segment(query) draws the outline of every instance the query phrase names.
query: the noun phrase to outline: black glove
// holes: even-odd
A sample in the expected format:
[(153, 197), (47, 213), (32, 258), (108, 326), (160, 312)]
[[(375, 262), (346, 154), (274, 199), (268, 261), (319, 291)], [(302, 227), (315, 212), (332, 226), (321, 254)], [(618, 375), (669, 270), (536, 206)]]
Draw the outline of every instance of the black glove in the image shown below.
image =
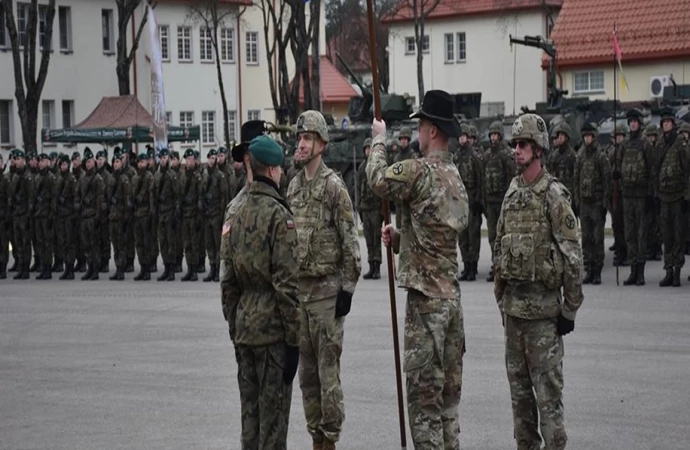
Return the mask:
[(650, 196), (647, 196), (645, 204), (645, 212), (646, 214), (650, 214), (654, 211), (655, 207), (655, 204), (654, 197)]
[(612, 173), (612, 178), (617, 181), (621, 179), (621, 172), (617, 170), (614, 170)]
[(603, 221), (607, 220), (606, 219), (607, 213), (607, 209), (602, 207), (601, 210), (601, 216)]
[(681, 205), (681, 213), (683, 214), (687, 214), (689, 207), (688, 209), (689, 204), (688, 200), (682, 200)]
[(557, 317), (557, 331), (560, 336), (566, 335), (574, 330), (575, 326), (575, 322), (566, 318), (562, 314)]
[(283, 379), (286, 384), (292, 384), (294, 378), (296, 374), (298, 368), (299, 356), (299, 347), (286, 346), (285, 351), (285, 366), (283, 370)]
[(353, 293), (348, 292), (341, 289), (337, 295), (335, 313), (335, 317), (337, 318), (346, 316), (350, 311)]

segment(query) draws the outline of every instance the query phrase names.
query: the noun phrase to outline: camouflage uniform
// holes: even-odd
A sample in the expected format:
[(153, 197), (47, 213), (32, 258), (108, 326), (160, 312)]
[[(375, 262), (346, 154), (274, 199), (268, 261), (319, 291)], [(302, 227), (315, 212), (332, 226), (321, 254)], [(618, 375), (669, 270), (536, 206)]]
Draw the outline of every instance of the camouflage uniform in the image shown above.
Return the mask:
[[(569, 142), (572, 136), (572, 132), (569, 126), (566, 122), (561, 122), (554, 127), (553, 132), (554, 136), (558, 136), (558, 132), (567, 135), (567, 140), (565, 144), (556, 148), (556, 150), (550, 153), (546, 165), (548, 171), (562, 183), (571, 194), (575, 191), (575, 170), (577, 155), (574, 149), (570, 146)], [(580, 212), (575, 209), (576, 215)]]
[[(29, 216), (29, 224), (31, 245), (33, 250), (34, 262), (30, 268), (30, 272), (37, 272), (41, 266), (40, 253), (38, 249), (39, 245), (36, 233), (36, 222), (33, 213), (33, 204), (34, 200), (32, 197), (31, 202), (32, 213)], [(29, 152), (27, 157), (30, 163), (29, 168), (31, 175), (32, 182), (34, 183), (33, 190), (35, 193), (36, 187), (36, 182), (39, 176), (38, 163), (38, 156), (36, 152)], [(35, 160), (35, 166), (30, 164)]]
[(219, 255), (221, 236), (221, 231), (223, 223), (223, 213), (228, 201), (227, 182), (224, 175), (216, 166), (212, 167), (208, 166), (202, 184), (203, 189), (202, 194), (202, 201), (204, 208), (204, 222), (203, 222), (205, 242), (205, 247), (209, 258), (210, 268), (208, 276), (203, 281), (219, 281), (220, 261)]
[[(563, 343), (562, 336), (573, 330), (576, 312), (583, 302), (581, 281), (582, 257), (576, 219), (570, 205), (570, 196), (566, 189), (543, 169), (534, 181), (526, 184), (521, 175), (515, 178), (508, 189), (498, 223), (494, 262), (496, 274), (495, 295), (505, 326), (505, 357), (512, 402), (515, 439), (519, 450), (547, 449), (560, 450), (565, 449), (567, 437), (563, 421)], [(526, 114), (517, 119), (513, 127), (513, 139), (529, 139), (542, 148), (548, 148), (548, 135), (542, 118), (532, 114)], [(565, 331), (562, 326), (565, 321), (573, 325)], [(543, 437), (546, 447), (541, 447)]]
[(376, 136), (373, 141), (373, 149), (367, 165), (367, 178), (374, 192), (383, 197), (399, 203), (402, 222), (399, 247), (393, 250), (400, 253), (398, 275), (399, 285), (408, 290), (406, 306), (404, 357), (409, 422), (415, 449), (457, 449), (459, 432), (458, 408), (461, 395), (463, 360), (465, 341), (460, 289), (458, 281), (457, 242), (460, 233), (467, 227), (470, 213), (467, 193), (448, 149), (430, 149), (425, 158), (410, 160), (388, 167), (385, 157), (384, 136)]
[[(153, 190), (152, 194), (155, 207), (155, 215), (158, 219), (157, 223), (159, 246), (164, 265), (164, 271), (158, 279), (158, 281), (174, 281), (176, 258), (175, 252), (177, 236), (175, 230), (176, 210), (179, 210), (179, 183), (176, 172), (171, 169), (169, 160), (166, 167), (161, 164), (153, 179)], [(159, 152), (159, 156), (167, 155), (169, 150), (163, 149)]]
[[(609, 208), (612, 220), (612, 227), (614, 235), (614, 265), (628, 265), (627, 248), (625, 238), (625, 225), (624, 221), (625, 213), (625, 204), (623, 196), (621, 194), (621, 168), (625, 144), (619, 144), (615, 143), (608, 148), (608, 156), (612, 172), (613, 184), (612, 188), (613, 190)], [(624, 138), (628, 132), (627, 124), (617, 129), (616, 136), (622, 135)]]
[[(127, 263), (126, 272), (133, 272), (133, 264), (135, 257), (135, 248), (134, 227), (132, 222), (131, 226), (127, 226), (126, 231), (126, 238), (125, 242), (127, 255)], [(134, 177), (137, 173), (137, 171), (131, 164), (128, 157), (128, 164), (125, 165), (122, 170), (123, 174), (127, 176), (129, 180), (130, 184), (130, 189), (133, 187), (132, 182)]]
[[(182, 281), (195, 281), (198, 279), (197, 274), (197, 267), (199, 263), (199, 249), (202, 244), (200, 236), (201, 231), (199, 218), (200, 214), (198, 203), (201, 195), (201, 185), (202, 181), (201, 176), (195, 169), (186, 167), (185, 168), (179, 181), (180, 185), (180, 195), (182, 214), (182, 236), (186, 260), (188, 268), (188, 272), (182, 279)], [(185, 157), (189, 156), (191, 150), (187, 150)]]
[[(38, 258), (41, 262), (42, 267), (39, 268), (40, 274), (36, 279), (51, 279), (51, 269), (53, 258), (53, 223), (55, 212), (55, 196), (56, 182), (55, 177), (48, 167), (46, 167), (40, 171), (35, 181), (35, 188), (33, 209), (34, 213), (33, 217), (37, 241), (37, 245), (36, 249)], [(48, 155), (41, 153), (40, 160), (49, 159)]]
[(661, 260), (661, 245), (662, 241), (660, 229), (658, 221), (658, 214), (660, 211), (660, 202), (656, 188), (658, 184), (656, 177), (658, 173), (658, 159), (660, 154), (658, 136), (658, 128), (655, 124), (651, 123), (645, 127), (645, 137), (646, 143), (652, 156), (650, 163), (652, 170), (650, 181), (653, 185), (654, 207), (653, 213), (647, 215), (648, 221), (648, 233), (647, 244), (648, 242), (647, 257), (648, 260)]
[[(99, 269), (100, 273), (107, 273), (109, 270), (109, 265), (111, 254), (111, 242), (109, 222), (109, 212), (107, 208), (99, 214), (100, 225), (101, 259)], [(102, 167), (97, 168), (97, 172), (102, 178), (106, 188), (111, 182), (112, 175), (111, 173), (106, 162)], [(107, 153), (104, 149), (97, 153), (97, 159), (101, 157), (107, 158)], [(108, 191), (104, 188), (105, 204), (109, 206), (109, 198), (107, 198)]]
[(575, 174), (574, 197), (575, 209), (579, 212), (581, 221), (584, 262), (585, 269), (587, 273), (583, 283), (601, 284), (601, 272), (604, 262), (604, 229), (607, 207), (609, 203), (611, 172), (608, 159), (596, 142), (596, 127), (592, 124), (586, 124), (581, 130), (581, 135), (589, 134), (593, 135), (593, 143), (588, 146), (584, 144), (578, 152)]
[[(344, 316), (335, 317), (339, 299), (352, 295), (361, 272), (359, 243), (353, 208), (346, 186), (334, 172), (321, 162), (312, 180), (306, 178), (305, 169), (301, 170), (290, 183), (287, 199), (294, 214), (298, 238), (298, 255), (301, 304), (300, 385), (308, 431), (317, 445), (332, 445), (339, 440), (344, 418), (343, 396), (340, 379), (340, 358), (342, 351)], [(327, 127), (323, 116), (315, 111), (306, 111), (298, 119), (298, 132), (315, 132), (326, 144), (328, 140)]]
[[(357, 210), (361, 218), (367, 247), (367, 252), (369, 267), (369, 272), (362, 276), (366, 279), (380, 279), (380, 267), (382, 259), (381, 234), (381, 227), (383, 223), (382, 204), (382, 200), (373, 192), (369, 186), (366, 175), (366, 158), (358, 167), (357, 190)], [(371, 147), (371, 139), (366, 139), (363, 146), (364, 148)]]
[[(127, 229), (133, 226), (130, 215), (130, 205), (132, 204), (131, 193), (131, 187), (129, 177), (120, 169), (113, 172), (109, 180), (106, 190), (107, 199), (109, 204), (109, 217), (110, 238), (112, 242), (113, 250), (113, 256), (116, 267), (116, 273), (109, 279), (114, 280), (124, 280), (124, 275), (127, 264), (127, 249), (126, 245), (127, 233)], [(118, 154), (115, 158), (119, 158)]]
[(150, 270), (153, 263), (152, 259), (150, 239), (153, 239), (152, 232), (153, 225), (152, 220), (152, 215), (154, 207), (153, 190), (153, 176), (148, 168), (139, 168), (137, 173), (133, 178), (131, 182), (131, 196), (134, 207), (133, 222), (135, 244), (140, 266), (140, 273), (133, 279), (137, 281), (142, 280), (150, 280)]
[[(414, 158), (414, 152), (411, 145), (412, 133), (411, 129), (408, 127), (403, 127), (400, 132), (398, 138), (398, 151), (393, 155), (392, 160), (389, 164), (390, 165), (410, 159)], [(401, 225), (401, 222), (399, 205), (396, 204), (395, 206), (396, 216), (396, 228), (400, 229)], [(408, 138), (408, 143), (407, 147), (403, 148), (402, 144), (399, 140), (404, 138)]]
[[(488, 239), (493, 258), (494, 243), (496, 238), (496, 228), (503, 200), (507, 189), (512, 179), (515, 175), (515, 165), (513, 157), (510, 150), (503, 139), (503, 126), (501, 122), (496, 121), (490, 125), (489, 134), (498, 133), (501, 138), (498, 142), (492, 143), (490, 149), (485, 152), (483, 160), (484, 164), (484, 177), (483, 181), (484, 195), (484, 205), (488, 228)], [(490, 282), (494, 280), (493, 268), (487, 280)]]
[[(13, 233), (14, 241), (13, 248), (16, 248), (16, 256), (18, 263), (18, 273), (13, 279), (29, 279), (29, 268), (31, 260), (31, 212), (34, 193), (34, 182), (29, 169), (25, 167), (20, 170), (16, 170), (11, 180), (10, 187), (10, 211), (12, 219)], [(18, 155), (23, 156), (23, 152), (19, 152)]]
[[(100, 228), (99, 214), (107, 208), (105, 204), (104, 184), (102, 178), (96, 172), (95, 168), (85, 172), (78, 182), (77, 191), (75, 198), (75, 209), (80, 212), (80, 225), (79, 236), (81, 240), (81, 248), (83, 249), (88, 265), (88, 270), (81, 280), (97, 280), (98, 278), (100, 259)], [(84, 159), (84, 163), (93, 158), (93, 154), (85, 152)]]
[(229, 326), (229, 333), (236, 349), (242, 416), (242, 449), (285, 450), (292, 392), (292, 379), (284, 379), (294, 375), (294, 371), (286, 376), (285, 371), (291, 359), (295, 370), (300, 342), (300, 322), (297, 250), (297, 236), (293, 219), (286, 202), (279, 194), (276, 185), (268, 178), (259, 177), (247, 188), (245, 198), (223, 227), (223, 236), (230, 244), (224, 247), (221, 257), (224, 267), (221, 286), (223, 312)]
[(60, 158), (58, 164), (67, 163), (68, 167), (66, 171), (59, 174), (57, 179), (56, 194), (56, 233), (57, 237), (56, 254), (60, 261), (64, 262), (64, 271), (60, 278), (62, 280), (70, 280), (74, 279), (74, 266), (77, 255), (76, 253), (78, 237), (76, 224), (77, 220), (74, 207), (77, 184), (77, 180), (69, 168), (69, 159), (66, 155)]
[(4, 173), (5, 168), (4, 165), (0, 170), (0, 279), (6, 279), (6, 271), (9, 258), (9, 241), (10, 235), (9, 230), (11, 217), (9, 209), (9, 200), (10, 196), (9, 191), (10, 188), (9, 175)]
[[(74, 269), (77, 272), (82, 272), (86, 271), (85, 264), (86, 259), (81, 244), (81, 239), (79, 236), (80, 230), (81, 216), (80, 211), (75, 209), (74, 212), (73, 224), (74, 248), (76, 263)], [(75, 207), (76, 205), (76, 190), (80, 180), (84, 175), (84, 171), (81, 166), (77, 167), (72, 166), (72, 175), (74, 176), (76, 184), (75, 189)], [(73, 166), (75, 160), (81, 158), (78, 152), (74, 152), (71, 159)], [(86, 153), (88, 147), (83, 151)]]
[[(460, 235), (458, 241), (465, 269), (458, 280), (462, 281), (467, 280), (472, 281), (476, 280), (478, 259), (480, 254), (483, 203), (483, 191), (482, 186), (483, 172), (482, 161), (468, 139), (467, 143), (459, 147), (453, 158), (454, 163), (458, 169), (468, 196), (470, 209), (467, 228)], [(469, 137), (471, 131), (469, 125), (463, 124), (461, 127), (462, 133)]]

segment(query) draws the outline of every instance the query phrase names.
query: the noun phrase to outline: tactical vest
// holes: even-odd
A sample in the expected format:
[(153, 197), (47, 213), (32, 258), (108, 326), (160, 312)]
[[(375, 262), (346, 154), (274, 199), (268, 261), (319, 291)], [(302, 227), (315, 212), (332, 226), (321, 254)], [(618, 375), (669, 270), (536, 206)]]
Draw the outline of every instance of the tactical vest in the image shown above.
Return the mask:
[[(680, 153), (685, 150), (675, 142), (667, 150), (661, 164), (659, 172), (659, 186), (661, 192), (670, 193), (684, 192), (687, 184), (687, 176), (681, 162)], [(680, 137), (675, 138), (680, 140)]]
[(318, 189), (311, 189), (306, 185), (300, 186), (290, 200), (290, 206), (293, 211), (298, 237), (298, 259), (303, 277), (320, 277), (337, 273), (342, 259), (342, 250), (338, 233), (332, 212), (326, 205), (326, 188), (329, 183), (338, 182), (336, 173), (329, 168), (325, 168), (319, 176), (320, 180), (313, 180), (311, 184)]
[(473, 164), (473, 150), (470, 148), (464, 149), (462, 148), (458, 150), (457, 159), (457, 166), (466, 190), (473, 190), (477, 188), (477, 175), (474, 170), (475, 166)]
[(646, 187), (648, 184), (648, 173), (645, 159), (643, 143), (639, 140), (630, 140), (623, 155), (621, 163), (621, 177), (623, 188), (633, 189), (639, 187)]
[(501, 239), (500, 266), (500, 277), (514, 284), (540, 282), (549, 290), (559, 289), (563, 283), (563, 258), (552, 237), (552, 229), (548, 216), (549, 212), (546, 197), (552, 183), (556, 180), (546, 172), (534, 186), (519, 187), (517, 178), (511, 183), (503, 204), (504, 233)]
[(485, 169), (485, 190), (487, 195), (503, 194), (506, 190), (507, 179), (505, 180), (502, 154), (503, 150), (496, 151), (488, 151)]
[[(583, 154), (582, 163), (580, 169), (580, 179), (575, 181), (578, 183), (580, 199), (598, 200), (603, 198), (603, 181), (601, 178), (600, 163), (597, 153), (600, 150), (596, 149), (590, 154)], [(581, 152), (587, 152), (587, 148), (583, 148)]]

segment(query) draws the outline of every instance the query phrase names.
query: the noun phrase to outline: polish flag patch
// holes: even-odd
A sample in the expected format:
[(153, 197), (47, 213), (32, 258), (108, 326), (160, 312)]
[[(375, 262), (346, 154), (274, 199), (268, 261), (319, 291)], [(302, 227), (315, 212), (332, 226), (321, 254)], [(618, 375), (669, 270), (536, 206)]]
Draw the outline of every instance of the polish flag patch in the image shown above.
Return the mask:
[(222, 228), (222, 235), (225, 235), (229, 233), (231, 229), (231, 224), (229, 223), (224, 223), (223, 227)]
[(293, 220), (287, 220), (287, 228), (291, 230), (295, 228), (295, 225)]

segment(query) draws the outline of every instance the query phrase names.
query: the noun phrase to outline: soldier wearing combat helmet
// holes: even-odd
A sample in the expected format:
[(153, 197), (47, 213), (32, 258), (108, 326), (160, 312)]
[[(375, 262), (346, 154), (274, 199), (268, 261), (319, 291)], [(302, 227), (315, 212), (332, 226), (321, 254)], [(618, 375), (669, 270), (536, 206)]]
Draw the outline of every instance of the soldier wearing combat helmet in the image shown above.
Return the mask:
[(342, 349), (344, 319), (350, 310), (352, 297), (361, 272), (359, 243), (352, 204), (346, 186), (334, 171), (324, 164), (322, 157), (329, 139), (326, 122), (321, 112), (310, 110), (301, 114), (296, 123), (298, 144), (294, 159), (302, 168), (289, 184), (287, 198), (294, 215), (298, 240), (298, 254), (302, 324), (301, 331), (300, 358), (301, 362), (299, 376), (307, 427), (313, 441), (313, 449), (333, 450), (340, 437), (344, 416), (343, 396), (339, 374)]
[(408, 127), (403, 127), (400, 132), (398, 138), (400, 143), (400, 147), (398, 152), (394, 158), (394, 163), (400, 162), (412, 158), (414, 154), (414, 152), (410, 144), (412, 139), (412, 130)]
[(560, 450), (565, 449), (567, 437), (563, 421), (563, 342), (562, 337), (574, 330), (575, 316), (583, 300), (581, 281), (582, 256), (576, 219), (570, 205), (570, 193), (552, 175), (542, 168), (541, 158), (550, 141), (545, 123), (539, 115), (525, 114), (515, 121), (512, 132), (518, 176), (513, 179), (506, 194), (498, 224), (494, 253), (495, 281), (495, 296), (504, 322), (506, 365), (513, 407), (514, 435), (519, 449), (542, 448), (542, 438), (547, 449)]
[(382, 203), (381, 198), (372, 191), (368, 183), (366, 176), (366, 167), (368, 158), (370, 154), (372, 141), (370, 137), (364, 141), (363, 148), (365, 159), (359, 166), (357, 176), (357, 205), (356, 209), (360, 216), (362, 222), (367, 249), (368, 260), (369, 264), (369, 271), (363, 275), (363, 279), (380, 279), (380, 267), (382, 258), (381, 237), (381, 226), (383, 222), (382, 207)]
[[(575, 151), (570, 144), (572, 133), (570, 126), (565, 122), (560, 122), (553, 127), (553, 140), (555, 148), (550, 154), (546, 162), (546, 166), (549, 172), (553, 175), (567, 188), (570, 193), (574, 192), (574, 174), (577, 156)], [(578, 216), (578, 210), (574, 211)]]

